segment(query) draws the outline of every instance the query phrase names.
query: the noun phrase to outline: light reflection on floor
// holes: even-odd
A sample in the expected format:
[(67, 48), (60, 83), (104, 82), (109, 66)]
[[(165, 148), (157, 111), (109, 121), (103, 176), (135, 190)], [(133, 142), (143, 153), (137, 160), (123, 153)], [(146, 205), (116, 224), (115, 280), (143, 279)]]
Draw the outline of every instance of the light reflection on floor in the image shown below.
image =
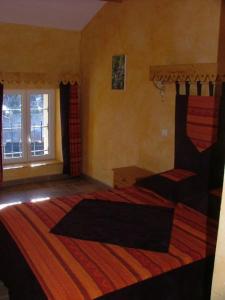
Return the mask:
[(33, 182), (12, 186), (2, 186), (0, 189), (0, 209), (5, 207), (9, 205), (18, 204), (25, 202), (34, 202), (45, 201), (59, 197), (67, 196), (71, 196), (75, 194), (84, 194), (91, 193), (97, 191), (106, 190), (110, 188), (106, 185), (88, 178), (81, 178), (74, 178), (55, 180), (39, 182)]
[(39, 198), (33, 198), (29, 201), (33, 203), (47, 201), (51, 199), (50, 197), (41, 197)]
[(16, 202), (14, 202), (2, 204), (0, 204), (0, 210), (4, 209), (4, 208), (14, 205), (18, 205), (23, 203), (20, 201)]

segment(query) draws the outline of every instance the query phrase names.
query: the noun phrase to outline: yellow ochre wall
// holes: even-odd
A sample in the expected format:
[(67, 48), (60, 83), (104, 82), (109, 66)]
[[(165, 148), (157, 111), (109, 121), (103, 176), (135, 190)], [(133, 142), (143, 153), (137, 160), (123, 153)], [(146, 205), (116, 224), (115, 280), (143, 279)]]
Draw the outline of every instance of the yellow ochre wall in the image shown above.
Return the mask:
[[(0, 23), (0, 72), (25, 72), (58, 74), (59, 73), (70, 73), (79, 74), (80, 70), (80, 46), (81, 32), (35, 27), (31, 26)], [(43, 166), (39, 166), (32, 169), (28, 164), (22, 168), (4, 170), (3, 181), (15, 180), (24, 178), (58, 174), (62, 173), (62, 163), (58, 162), (62, 160), (61, 147), (61, 132), (59, 112), (59, 90), (56, 90), (56, 162)], [(6, 88), (30, 88), (30, 84), (20, 84), (16, 86), (14, 83), (9, 85), (5, 85)], [(34, 88), (45, 88), (46, 86), (39, 86), (35, 83)], [(48, 88), (56, 88), (54, 87), (48, 86)]]
[[(130, 165), (137, 165), (158, 172), (172, 167), (174, 162), (174, 127), (175, 105), (175, 89), (173, 85), (167, 86), (165, 98), (161, 98), (158, 91), (149, 80), (149, 68), (151, 64), (179, 64), (217, 62), (220, 6), (220, 0), (162, 0), (158, 1), (152, 0), (124, 0), (123, 3), (108, 3), (83, 30), (81, 40), (81, 84), (83, 143), (83, 169), (85, 173), (108, 184), (112, 184), (112, 168)], [(127, 70), (126, 91), (111, 91), (111, 73), (112, 55), (127, 54)], [(168, 129), (168, 136), (164, 138), (161, 134), (162, 129)]]
[(19, 25), (0, 23), (0, 72), (23, 72), (64, 73), (68, 72), (79, 73), (80, 63), (80, 32), (61, 30), (58, 29), (42, 28), (24, 25)]

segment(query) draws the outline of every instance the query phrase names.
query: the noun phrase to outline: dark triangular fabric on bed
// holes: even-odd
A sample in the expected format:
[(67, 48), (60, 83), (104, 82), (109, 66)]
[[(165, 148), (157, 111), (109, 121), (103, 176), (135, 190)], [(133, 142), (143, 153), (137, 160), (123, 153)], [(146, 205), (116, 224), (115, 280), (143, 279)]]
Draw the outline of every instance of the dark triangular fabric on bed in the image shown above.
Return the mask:
[(156, 206), (143, 205), (94, 199), (84, 199), (69, 212), (51, 229), (51, 233), (72, 237), (77, 239), (86, 240), (119, 245), (119, 246), (135, 248), (161, 252), (167, 252), (169, 248), (174, 212), (173, 208), (168, 208)]

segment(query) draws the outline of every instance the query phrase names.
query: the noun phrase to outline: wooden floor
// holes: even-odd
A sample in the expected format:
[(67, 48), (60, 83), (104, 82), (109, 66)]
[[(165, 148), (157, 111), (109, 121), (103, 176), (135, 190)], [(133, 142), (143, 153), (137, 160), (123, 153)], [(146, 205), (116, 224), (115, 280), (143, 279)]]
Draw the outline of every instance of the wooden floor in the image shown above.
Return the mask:
[[(109, 187), (99, 182), (97, 182), (91, 179), (86, 178), (70, 179), (68, 178), (66, 179), (51, 180), (49, 181), (28, 183), (24, 184), (18, 184), (14, 186), (3, 186), (0, 191), (0, 205), (2, 204), (16, 202), (20, 201), (24, 202), (32, 200), (32, 199), (49, 197), (52, 198), (56, 197), (61, 196), (71, 195), (79, 193), (88, 193), (93, 192), (99, 190), (105, 190), (109, 188)], [(0, 300), (7, 300), (9, 299), (7, 290), (0, 281)]]
[(12, 186), (3, 186), (0, 190), (0, 205), (6, 203), (16, 202), (20, 201), (25, 202), (35, 198), (39, 198), (48, 197), (52, 198), (67, 195), (71, 195), (79, 193), (87, 193), (92, 192), (98, 190), (105, 190), (109, 187), (104, 184), (88, 178), (80, 177), (81, 178), (74, 179), (66, 178), (68, 179), (48, 180), (49, 181), (32, 182), (24, 184), (19, 184)]

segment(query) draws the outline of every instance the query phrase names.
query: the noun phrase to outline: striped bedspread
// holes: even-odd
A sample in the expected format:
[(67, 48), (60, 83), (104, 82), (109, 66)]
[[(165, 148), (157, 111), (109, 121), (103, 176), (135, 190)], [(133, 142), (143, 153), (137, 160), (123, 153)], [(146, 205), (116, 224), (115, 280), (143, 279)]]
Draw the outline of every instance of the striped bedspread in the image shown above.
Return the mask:
[[(62, 300), (67, 299), (86, 300), (95, 299), (109, 293), (189, 264), (200, 260), (209, 255), (214, 254), (215, 248), (217, 225), (214, 221), (208, 219), (198, 212), (181, 204), (177, 205), (145, 189), (136, 187), (129, 188), (67, 197), (41, 202), (21, 204), (3, 209), (0, 214), (0, 220), (14, 239), (45, 293), (49, 299)], [(129, 248), (89, 241), (84, 241), (52, 234), (48, 231), (75, 205), (83, 199), (93, 199), (93, 198), (105, 200), (162, 206), (167, 207), (175, 207), (175, 211), (169, 253), (162, 253), (144, 250)]]

